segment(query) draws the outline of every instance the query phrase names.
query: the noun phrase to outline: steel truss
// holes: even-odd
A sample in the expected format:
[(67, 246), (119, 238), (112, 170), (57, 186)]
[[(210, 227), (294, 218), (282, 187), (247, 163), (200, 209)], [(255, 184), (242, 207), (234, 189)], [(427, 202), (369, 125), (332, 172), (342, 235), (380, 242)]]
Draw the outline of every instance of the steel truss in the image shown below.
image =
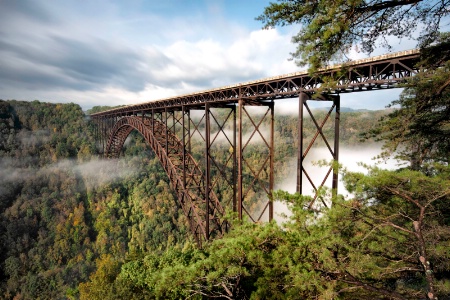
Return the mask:
[(158, 120), (162, 114), (154, 114), (149, 117), (129, 116), (119, 119), (113, 127), (112, 131), (105, 150), (105, 156), (110, 157), (118, 157), (125, 141), (128, 136), (133, 130), (137, 130), (145, 139), (159, 159), (169, 178), (172, 187), (177, 195), (179, 203), (189, 221), (190, 228), (195, 238), (199, 245), (204, 241), (211, 238), (220, 237), (225, 232), (228, 225), (223, 220), (224, 209), (215, 194), (207, 188), (207, 183), (205, 183), (205, 176), (192, 156), (184, 150), (182, 141), (177, 138), (169, 128), (167, 124), (170, 119), (168, 115), (164, 115), (164, 123)]
[[(239, 101), (238, 156), (238, 215), (241, 220), (245, 216), (254, 222), (273, 219), (273, 204), (272, 193), (274, 185), (274, 105), (273, 100), (269, 102), (260, 102), (259, 105), (265, 107), (263, 114), (253, 114), (245, 107), (254, 106), (255, 103), (240, 99)], [(256, 155), (260, 158), (255, 164), (255, 159), (249, 160)], [(247, 124), (246, 133), (244, 130), (244, 123), (247, 119)], [(255, 139), (260, 147), (253, 147)], [(268, 130), (262, 130), (262, 125), (266, 125)], [(262, 190), (263, 194), (257, 192)]]
[[(305, 177), (312, 187), (314, 191), (313, 199), (308, 206), (309, 209), (317, 209), (318, 206), (316, 200), (319, 194), (319, 190), (324, 186), (331, 173), (332, 175), (332, 194), (336, 196), (338, 184), (338, 167), (336, 164), (339, 160), (339, 134), (340, 112), (340, 97), (337, 95), (324, 95), (313, 100), (309, 94), (302, 92), (299, 97), (298, 142), (299, 147), (298, 150), (297, 175), (297, 192), (303, 195), (303, 182)], [(305, 166), (305, 161), (307, 156), (312, 148), (317, 142), (318, 138), (325, 144), (328, 151), (331, 156), (333, 163), (329, 166), (327, 171), (321, 181), (317, 181), (318, 178), (312, 178)], [(306, 102), (309, 101), (327, 101), (331, 102), (331, 106), (319, 124), (319, 123)], [(304, 133), (305, 109), (314, 124), (316, 131), (304, 148), (304, 143), (307, 138)], [(333, 122), (329, 117), (334, 114), (334, 127), (333, 146), (331, 146), (330, 138), (325, 135), (323, 131), (324, 126), (329, 122)], [(322, 198), (320, 205), (327, 207), (331, 204), (327, 203)]]
[[(98, 131), (103, 144), (105, 157), (116, 158), (120, 156), (125, 140), (133, 130), (137, 130), (145, 139), (159, 159), (168, 175), (172, 187), (177, 195), (179, 203), (189, 221), (192, 233), (200, 245), (209, 238), (222, 236), (228, 229), (229, 224), (222, 219), (226, 210), (237, 212), (240, 219), (245, 218), (255, 222), (273, 219), (272, 191), (274, 184), (274, 101), (255, 103), (241, 99), (238, 103), (226, 106), (212, 107), (208, 103), (203, 107), (191, 108), (183, 105), (181, 111), (153, 110), (130, 116), (96, 119)], [(256, 104), (264, 109), (263, 113), (253, 113), (250, 108)], [(258, 151), (259, 160), (254, 161), (251, 157)], [(105, 144), (101, 137), (109, 137)], [(258, 147), (253, 147), (256, 142)], [(196, 151), (192, 152), (194, 146)]]
[[(123, 114), (128, 115), (154, 109), (180, 110), (183, 105), (200, 106), (207, 102), (211, 104), (224, 105), (237, 102), (241, 98), (254, 101), (297, 97), (304, 91), (309, 93), (318, 91), (334, 94), (391, 88), (420, 72), (416, 65), (419, 59), (419, 50), (409, 50), (346, 63), (325, 68), (312, 75), (307, 72), (299, 72), (228, 86), (187, 95), (183, 95), (161, 100), (122, 107), (98, 113), (92, 115), (92, 117), (111, 116)], [(334, 81), (336, 83), (332, 88), (326, 86), (326, 82)]]
[[(340, 93), (362, 91), (393, 87), (420, 72), (415, 66), (420, 52), (413, 50), (368, 59), (323, 69), (313, 75), (303, 72), (294, 73), (172, 98), (123, 107), (91, 115), (97, 127), (99, 146), (107, 157), (118, 157), (126, 139), (132, 130), (136, 130), (142, 134), (163, 165), (179, 203), (189, 221), (192, 233), (200, 245), (211, 238), (222, 236), (229, 226), (223, 217), (226, 210), (235, 211), (240, 218), (256, 222), (273, 219), (272, 193), (274, 185), (274, 104), (277, 99), (299, 97), (299, 121), (297, 181), (297, 191), (303, 193), (304, 183), (309, 183), (313, 188), (315, 194), (308, 208), (315, 209), (328, 203), (317, 201), (320, 189), (331, 176), (333, 194), (337, 189), (338, 176), (334, 163), (320, 182), (315, 179), (305, 165), (305, 159), (313, 146), (320, 140), (325, 144), (334, 162), (339, 160), (339, 141)], [(317, 120), (307, 104), (314, 92), (321, 92), (322, 98), (313, 100), (329, 101), (332, 106), (321, 122)], [(304, 120), (307, 112), (317, 131), (308, 142), (304, 134)], [(323, 134), (323, 127), (333, 121), (334, 114), (334, 136), (330, 138)], [(331, 89), (324, 84), (331, 79), (338, 83)], [(264, 111), (255, 114), (252, 106), (257, 106)]]

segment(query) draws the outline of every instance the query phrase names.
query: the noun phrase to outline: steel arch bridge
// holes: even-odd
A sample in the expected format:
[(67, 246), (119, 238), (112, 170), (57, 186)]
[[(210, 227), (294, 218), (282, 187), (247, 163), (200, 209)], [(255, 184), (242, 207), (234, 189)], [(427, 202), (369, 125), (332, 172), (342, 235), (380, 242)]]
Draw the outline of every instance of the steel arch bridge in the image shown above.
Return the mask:
[[(323, 186), (328, 178), (332, 178), (332, 189), (336, 193), (338, 178), (337, 172), (331, 165), (323, 178), (313, 178), (304, 165), (305, 159), (315, 142), (320, 138), (325, 144), (333, 161), (339, 161), (339, 141), (340, 93), (368, 91), (395, 87), (420, 71), (416, 66), (419, 59), (419, 50), (410, 50), (351, 62), (322, 69), (312, 75), (305, 72), (293, 73), (145, 103), (122, 107), (90, 115), (96, 125), (98, 139), (106, 157), (118, 157), (126, 139), (133, 130), (139, 131), (159, 159), (168, 176), (170, 183), (189, 222), (192, 233), (200, 245), (209, 239), (222, 236), (229, 226), (223, 217), (226, 209), (236, 212), (241, 220), (245, 216), (251, 221), (272, 220), (274, 212), (272, 193), (274, 186), (274, 150), (275, 146), (274, 109), (276, 101), (285, 98), (299, 97), (299, 107), (297, 147), (297, 192), (302, 193), (305, 180), (317, 191), (309, 207), (314, 208), (319, 188)], [(331, 106), (321, 121), (316, 118), (308, 105), (308, 101), (328, 101)], [(304, 119), (310, 116), (316, 128), (316, 133), (311, 137), (304, 136)], [(325, 136), (322, 129), (329, 122), (334, 122), (334, 136), (331, 140)], [(255, 192), (267, 196), (263, 202), (255, 202)], [(330, 78), (338, 83), (330, 89), (325, 84)], [(250, 156), (258, 153), (258, 163), (250, 163)], [(254, 114), (251, 110), (252, 105), (260, 107), (260, 113)], [(259, 147), (253, 147), (257, 139)], [(321, 95), (312, 99), (314, 93)]]

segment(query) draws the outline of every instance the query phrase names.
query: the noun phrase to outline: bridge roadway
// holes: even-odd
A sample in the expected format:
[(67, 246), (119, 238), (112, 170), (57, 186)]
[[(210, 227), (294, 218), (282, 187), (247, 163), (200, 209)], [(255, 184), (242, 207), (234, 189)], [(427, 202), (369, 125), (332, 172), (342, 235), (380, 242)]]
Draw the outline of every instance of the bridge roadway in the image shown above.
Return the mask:
[[(242, 219), (244, 215), (251, 221), (272, 220), (273, 213), (272, 191), (274, 187), (274, 104), (277, 99), (299, 97), (298, 139), (294, 144), (298, 147), (297, 172), (297, 191), (302, 193), (305, 179), (317, 192), (308, 208), (316, 209), (328, 203), (316, 203), (317, 194), (331, 175), (333, 192), (337, 191), (338, 175), (331, 165), (323, 179), (316, 180), (304, 166), (305, 158), (314, 144), (320, 140), (326, 145), (333, 160), (339, 161), (339, 139), (340, 93), (358, 92), (395, 87), (420, 71), (416, 67), (420, 54), (418, 50), (409, 50), (350, 62), (325, 68), (312, 75), (307, 72), (299, 72), (252, 81), (170, 98), (127, 106), (92, 114), (91, 117), (97, 126), (97, 134), (106, 157), (118, 157), (129, 134), (135, 129), (143, 136), (161, 162), (168, 175), (172, 187), (189, 222), (191, 230), (199, 245), (211, 238), (222, 236), (229, 226), (223, 217), (226, 210), (233, 210)], [(331, 107), (320, 123), (306, 103), (307, 101), (329, 101)], [(303, 133), (306, 112), (310, 116), (316, 128), (316, 134), (304, 145), (307, 138)], [(326, 137), (321, 129), (332, 120), (334, 115), (334, 138)], [(246, 106), (263, 106), (263, 112), (255, 116)], [(199, 140), (203, 144), (202, 151), (191, 147)], [(260, 158), (258, 163), (249, 159), (256, 153)], [(312, 99), (313, 92), (321, 96)], [(252, 147), (257, 142), (259, 147)]]
[(345, 64), (334, 65), (320, 70), (312, 76), (306, 71), (293, 73), (212, 89), (190, 94), (177, 96), (164, 99), (117, 108), (95, 114), (91, 117), (132, 115), (150, 109), (163, 110), (167, 108), (171, 110), (181, 110), (182, 105), (193, 106), (201, 106), (208, 102), (215, 107), (230, 103), (236, 103), (240, 98), (249, 101), (255, 101), (296, 97), (303, 91), (310, 92), (318, 91), (323, 85), (323, 79), (329, 77), (337, 79), (338, 84), (327, 91), (332, 94), (336, 94), (385, 88), (392, 87), (410, 77), (417, 72), (415, 65), (418, 61), (420, 50), (414, 49), (349, 62)]

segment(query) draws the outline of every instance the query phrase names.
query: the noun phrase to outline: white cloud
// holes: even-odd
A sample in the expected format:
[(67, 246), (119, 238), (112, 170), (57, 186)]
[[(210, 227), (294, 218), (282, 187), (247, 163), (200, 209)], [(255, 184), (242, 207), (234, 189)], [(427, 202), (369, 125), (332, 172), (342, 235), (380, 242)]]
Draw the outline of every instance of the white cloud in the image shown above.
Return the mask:
[[(288, 34), (284, 36), (275, 30), (249, 32), (246, 28), (219, 16), (210, 25), (201, 21), (193, 22), (192, 17), (177, 17), (170, 20), (148, 12), (142, 13), (131, 10), (122, 15), (117, 4), (106, 2), (77, 6), (69, 1), (68, 5), (48, 5), (40, 2), (38, 17), (29, 18), (30, 14), (36, 14), (33, 6), (11, 5), (0, 15), (5, 17), (1, 23), (8, 22), (9, 31), (0, 37), (1, 68), (0, 74), (2, 80), (0, 99), (37, 100), (53, 102), (76, 102), (87, 108), (97, 105), (131, 104), (169, 97), (273, 75), (281, 71), (290, 72), (296, 68), (294, 64), (287, 61), (290, 45)], [(220, 7), (211, 7), (211, 13), (217, 15), (221, 13)]]
[[(257, 30), (240, 37), (229, 45), (218, 40), (207, 39), (191, 42), (185, 40), (177, 41), (163, 50), (165, 54), (172, 62), (161, 69), (153, 71), (154, 77), (166, 82), (189, 82), (200, 88), (210, 88), (237, 83), (248, 80), (252, 80), (267, 76), (271, 76), (280, 72), (288, 73), (298, 69), (294, 63), (287, 61), (290, 45), (289, 41), (290, 37), (281, 35), (275, 30)], [(285, 61), (284, 65), (279, 63)]]
[[(168, 11), (169, 4), (150, 2), (151, 11), (143, 6), (149, 5), (135, 0), (124, 6), (119, 2), (105, 1), (81, 3), (73, 1), (49, 4), (43, 0), (32, 5), (23, 3), (6, 5), (0, 14), (0, 27), (9, 29), (0, 35), (0, 99), (35, 100), (54, 102), (76, 102), (87, 108), (98, 105), (134, 104), (257, 79), (299, 71), (294, 62), (287, 60), (296, 47), (291, 42), (291, 36), (298, 30), (298, 26), (268, 30), (251, 30), (247, 21), (230, 18), (220, 4), (210, 4), (204, 9), (186, 12), (175, 10), (172, 16)], [(356, 59), (362, 56), (353, 50), (349, 56)], [(371, 105), (379, 101), (371, 101), (366, 104)], [(189, 7), (180, 1), (182, 8)], [(353, 99), (351, 105), (341, 104), (353, 107)]]
[[(184, 40), (176, 41), (167, 47), (148, 45), (142, 48), (137, 60), (131, 67), (136, 67), (135, 71), (128, 69), (134, 77), (142, 76), (141, 80), (144, 84), (143, 88), (137, 91), (130, 90), (125, 82), (122, 86), (120, 79), (114, 73), (111, 80), (106, 79), (91, 89), (80, 90), (65, 86), (54, 86), (54, 89), (40, 89), (38, 84), (32, 89), (23, 89), (17, 90), (7, 86), (3, 92), (10, 95), (6, 98), (27, 99), (39, 99), (44, 101), (59, 102), (72, 101), (80, 104), (86, 108), (96, 105), (107, 105), (130, 104), (154, 100), (216, 87), (272, 76), (276, 74), (293, 72), (298, 69), (293, 62), (288, 62), (286, 58), (291, 46), (288, 36), (284, 36), (275, 30), (258, 30), (241, 37), (231, 44), (223, 44), (220, 40), (204, 39), (194, 42)], [(34, 68), (33, 61), (28, 60), (21, 64), (17, 64), (17, 68), (22, 67), (29, 70), (39, 69), (39, 74), (45, 74), (49, 77), (58, 74), (58, 80), (64, 80), (64, 85), (77, 84), (76, 78), (68, 76), (68, 72), (62, 72), (57, 67), (40, 62)], [(118, 55), (128, 53), (119, 49)]]

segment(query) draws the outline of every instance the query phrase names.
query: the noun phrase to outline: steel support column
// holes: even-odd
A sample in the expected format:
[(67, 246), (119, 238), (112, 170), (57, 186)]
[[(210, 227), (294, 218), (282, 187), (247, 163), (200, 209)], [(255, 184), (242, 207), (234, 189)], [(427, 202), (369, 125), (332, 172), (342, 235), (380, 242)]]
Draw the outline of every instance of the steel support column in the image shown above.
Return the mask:
[(270, 157), (269, 168), (270, 168), (269, 173), (270, 171), (269, 178), (269, 193), (270, 191), (269, 200), (269, 221), (272, 221), (273, 217), (273, 200), (274, 178), (274, 154), (275, 156), (274, 147), (274, 101), (272, 100), (269, 107), (270, 107), (271, 112), (270, 119), (270, 146), (269, 153)]
[(154, 131), (154, 127), (155, 113), (155, 109), (152, 109), (151, 112), (151, 129), (153, 133)]
[(334, 197), (337, 196), (338, 182), (338, 168), (337, 164), (339, 161), (339, 147), (340, 131), (339, 133), (340, 125), (340, 96), (336, 96), (335, 98), (334, 96), (335, 114), (335, 127), (334, 148), (334, 159), (335, 165), (333, 169), (333, 170), (332, 192)]
[(243, 169), (243, 127), (242, 120), (244, 100), (240, 98), (238, 104), (239, 108), (238, 121), (238, 141), (237, 158), (238, 176), (237, 193), (238, 197), (237, 201), (238, 209), (238, 216), (239, 220), (242, 220), (243, 195), (243, 179), (242, 175)]
[(211, 180), (210, 175), (211, 177), (210, 170), (210, 113), (210, 104), (206, 102), (205, 107), (205, 146), (206, 144), (205, 151), (205, 202), (206, 206), (205, 208), (206, 212), (205, 213), (206, 217), (205, 224), (206, 238), (208, 241), (210, 230), (209, 232), (210, 214), (210, 190)]
[(165, 133), (165, 150), (167, 154), (169, 153), (168, 142), (169, 131), (168, 120), (168, 109), (167, 106), (164, 110), (164, 115)]
[(233, 105), (233, 173), (232, 177), (233, 187), (233, 212), (237, 212), (237, 184), (238, 186), (237, 177), (238, 164), (237, 159), (237, 150), (236, 146), (237, 142), (237, 136), (236, 134), (237, 130), (236, 121), (237, 123), (236, 114), (236, 105)]
[(105, 139), (108, 137), (106, 133), (106, 126), (105, 122), (106, 124), (105, 118), (107, 117), (103, 117), (101, 120), (102, 130), (101, 128), (102, 132), (102, 150), (104, 155), (105, 151), (105, 147), (106, 147), (105, 143)]
[(303, 192), (302, 186), (303, 168), (303, 159), (304, 161), (303, 152), (303, 137), (304, 131), (303, 133), (304, 114), (303, 109), (306, 102), (309, 98), (309, 95), (304, 92), (301, 92), (299, 96), (299, 105), (298, 128), (298, 151), (297, 156), (298, 154), (297, 167), (297, 183), (296, 192), (302, 194)]
[(188, 139), (187, 144), (187, 149), (188, 153), (192, 154), (191, 141), (191, 116), (190, 109), (188, 109), (187, 112), (187, 135)]
[[(339, 138), (340, 104), (340, 97), (335, 95), (323, 95), (318, 98), (317, 101), (332, 101), (332, 105), (328, 112), (320, 124), (317, 121), (313, 113), (307, 104), (308, 99), (309, 100), (313, 101), (307, 93), (302, 92), (299, 97), (298, 146), (297, 187), (297, 192), (303, 195), (303, 174), (316, 192), (312, 201), (309, 205), (309, 208), (313, 208), (315, 201), (318, 196), (319, 189), (323, 187), (332, 171), (332, 196), (337, 195), (338, 179), (338, 172), (337, 165), (339, 158)], [(305, 159), (319, 136), (320, 136), (331, 154), (333, 162), (323, 179), (319, 184), (315, 184), (309, 174), (304, 168)], [(304, 130), (304, 109), (305, 107), (316, 129), (316, 132), (305, 149), (303, 148)], [(335, 116), (334, 119), (334, 144), (332, 149), (325, 134), (324, 135), (323, 128), (334, 111)], [(323, 206), (328, 206), (323, 200), (322, 201)]]
[[(183, 154), (182, 152), (183, 168), (183, 188), (186, 188), (186, 167), (187, 169), (186, 162), (186, 131), (185, 120), (186, 110), (186, 106), (183, 105), (182, 108), (182, 148)], [(188, 123), (190, 122), (188, 118)]]

